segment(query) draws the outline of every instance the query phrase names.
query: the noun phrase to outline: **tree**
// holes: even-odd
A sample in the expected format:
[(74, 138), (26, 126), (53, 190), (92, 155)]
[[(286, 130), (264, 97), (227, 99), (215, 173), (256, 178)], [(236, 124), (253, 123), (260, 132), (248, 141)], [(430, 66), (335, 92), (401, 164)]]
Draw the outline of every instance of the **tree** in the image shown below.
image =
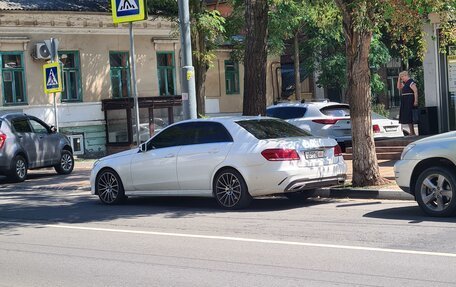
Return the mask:
[(371, 90), (369, 84), (371, 80), (371, 76), (368, 61), (373, 33), (385, 25), (393, 38), (406, 50), (406, 43), (423, 33), (415, 28), (421, 27), (424, 16), (433, 10), (441, 11), (455, 6), (454, 1), (450, 0), (353, 0), (334, 0), (342, 13), (343, 21), (343, 29), (346, 42), (347, 74), (347, 94), (351, 108), (352, 137), (353, 141), (353, 175), (352, 184), (356, 186), (377, 185), (384, 183), (385, 179), (380, 176), (371, 126)]
[(245, 0), (245, 15), (246, 27), (244, 65), (245, 69), (244, 78), (243, 115), (265, 115), (266, 109), (266, 81), (268, 46), (267, 40), (268, 38), (268, 13), (269, 7), (268, 0)]

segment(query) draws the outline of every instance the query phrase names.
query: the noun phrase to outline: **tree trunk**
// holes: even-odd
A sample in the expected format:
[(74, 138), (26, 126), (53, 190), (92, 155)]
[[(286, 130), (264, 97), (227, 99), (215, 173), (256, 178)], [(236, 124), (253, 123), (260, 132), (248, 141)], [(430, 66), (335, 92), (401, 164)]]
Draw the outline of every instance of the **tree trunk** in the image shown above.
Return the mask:
[[(197, 105), (197, 113), (198, 117), (205, 115), (205, 83), (208, 66), (204, 63), (193, 53), (192, 56), (193, 65), (195, 70), (195, 89)], [(198, 52), (198, 54), (206, 54), (206, 44), (204, 36), (196, 29), (192, 29), (192, 35), (191, 40), (192, 50)], [(204, 10), (204, 6), (202, 1), (191, 1), (190, 4), (191, 11), (191, 15), (197, 14)], [(195, 23), (191, 24), (195, 26)]]
[(355, 30), (352, 16), (345, 3), (341, 0), (335, 0), (341, 10), (343, 17), (343, 25), (346, 44), (347, 71), (348, 83), (346, 95), (349, 100), (352, 131), (353, 161), (353, 171), (352, 182), (353, 186), (362, 186), (379, 185), (388, 181), (380, 175), (375, 149), (375, 143), (373, 138), (373, 134), (371, 112), (371, 103), (370, 72), (368, 59), (372, 36), (372, 32), (364, 30)]
[(296, 32), (295, 36), (294, 37), (294, 59), (295, 79), (295, 91), (296, 99), (297, 101), (301, 101), (301, 90), (300, 69), (300, 59), (299, 38), (299, 32)]
[[(205, 116), (205, 83), (207, 71), (208, 69), (206, 64), (201, 62), (193, 53), (193, 63), (195, 70), (195, 85), (197, 105), (197, 112), (198, 116)], [(192, 49), (201, 53), (206, 53), (206, 46), (204, 36), (199, 33), (200, 32), (195, 31), (192, 38)]]
[(268, 12), (268, 0), (245, 0), (246, 37), (245, 46), (244, 69), (245, 67), (244, 82), (243, 109), (243, 115), (265, 115), (266, 109), (266, 76), (267, 64)]

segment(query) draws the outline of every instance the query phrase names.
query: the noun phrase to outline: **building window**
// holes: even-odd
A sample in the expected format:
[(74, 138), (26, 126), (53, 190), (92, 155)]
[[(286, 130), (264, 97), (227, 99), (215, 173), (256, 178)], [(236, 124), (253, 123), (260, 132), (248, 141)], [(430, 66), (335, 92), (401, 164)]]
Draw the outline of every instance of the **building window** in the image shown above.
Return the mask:
[(63, 65), (63, 75), (64, 91), (62, 92), (61, 99), (62, 102), (67, 102), (82, 101), (82, 91), (80, 73), (80, 69), (79, 52), (59, 52), (59, 58)]
[(84, 153), (84, 139), (83, 134), (76, 134), (72, 135), (67, 135), (67, 136), (70, 141), (71, 146), (74, 155), (83, 155)]
[(175, 69), (174, 56), (174, 52), (158, 52), (157, 55), (158, 82), (159, 86), (159, 96), (166, 96), (175, 95)]
[(25, 88), (25, 77), (23, 59), (23, 54), (19, 52), (17, 53), (5, 53), (1, 54), (2, 79), (3, 89), (3, 101), (5, 105), (14, 105), (27, 104)]
[(239, 94), (240, 90), (239, 85), (239, 68), (238, 63), (230, 60), (226, 60), (225, 63), (225, 76), (226, 90), (226, 94)]
[(129, 56), (129, 52), (110, 52), (111, 81), (112, 89), (112, 97), (117, 98), (130, 97), (130, 77)]

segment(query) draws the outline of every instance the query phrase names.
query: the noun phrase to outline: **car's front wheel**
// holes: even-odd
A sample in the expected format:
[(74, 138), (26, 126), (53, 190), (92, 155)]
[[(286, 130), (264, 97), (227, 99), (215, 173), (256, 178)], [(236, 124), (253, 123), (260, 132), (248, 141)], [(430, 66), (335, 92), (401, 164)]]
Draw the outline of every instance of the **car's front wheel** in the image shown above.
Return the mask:
[(67, 150), (62, 150), (61, 155), (59, 163), (54, 166), (55, 169), (57, 173), (62, 174), (70, 174), (72, 171), (74, 167), (74, 160), (73, 156), (71, 152)]
[(237, 170), (229, 168), (223, 170), (217, 174), (214, 180), (213, 187), (213, 192), (216, 200), (218, 204), (222, 207), (226, 209), (239, 209), (247, 207), (251, 202), (252, 198), (248, 191), (247, 185), (241, 174)]
[(98, 175), (95, 183), (96, 191), (98, 195), (100, 200), (105, 204), (112, 205), (120, 203), (125, 197), (124, 190), (121, 180), (117, 173), (110, 169), (103, 169)]
[(28, 167), (27, 162), (23, 156), (19, 155), (18, 155), (13, 158), (11, 165), (9, 176), (10, 178), (13, 182), (22, 182), (26, 179), (27, 175)]
[(456, 187), (456, 178), (455, 174), (445, 167), (432, 167), (425, 170), (419, 175), (415, 188), (415, 194), (417, 202), (424, 212), (431, 216), (444, 217), (453, 215), (456, 211), (456, 199), (455, 195)]

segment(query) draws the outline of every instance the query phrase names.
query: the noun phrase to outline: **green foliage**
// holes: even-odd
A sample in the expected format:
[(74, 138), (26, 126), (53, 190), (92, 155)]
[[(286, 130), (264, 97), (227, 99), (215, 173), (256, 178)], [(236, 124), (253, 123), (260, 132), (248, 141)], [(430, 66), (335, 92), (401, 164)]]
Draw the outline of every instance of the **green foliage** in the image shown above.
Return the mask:
[(387, 118), (389, 118), (389, 110), (387, 110), (384, 104), (372, 104), (372, 111), (378, 114)]
[(156, 16), (160, 16), (170, 18), (177, 20), (178, 14), (178, 5), (177, 0), (150, 0), (146, 3), (148, 4), (148, 9), (149, 15)]

